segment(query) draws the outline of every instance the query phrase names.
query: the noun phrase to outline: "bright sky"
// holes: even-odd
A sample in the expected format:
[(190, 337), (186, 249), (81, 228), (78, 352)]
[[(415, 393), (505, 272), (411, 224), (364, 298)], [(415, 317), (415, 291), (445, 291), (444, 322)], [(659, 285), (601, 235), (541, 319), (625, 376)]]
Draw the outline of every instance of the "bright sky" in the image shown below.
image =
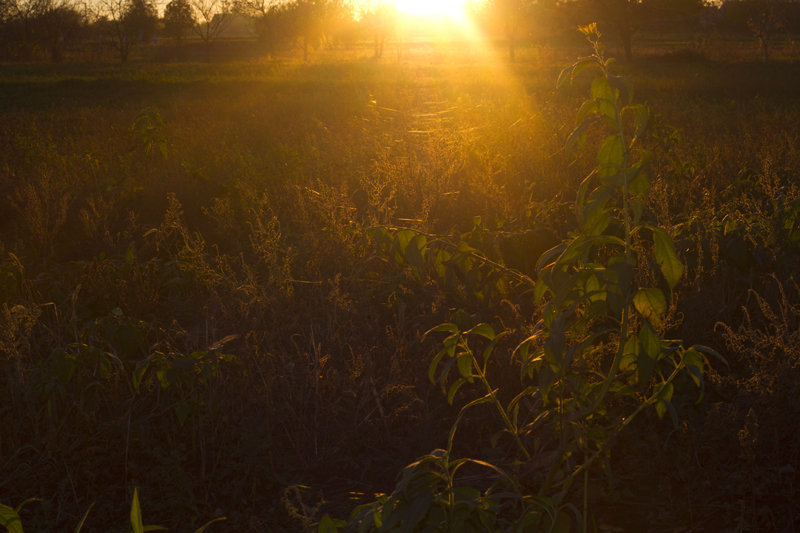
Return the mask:
[(399, 12), (407, 15), (423, 17), (438, 18), (444, 18), (457, 21), (464, 18), (467, 0), (395, 0), (395, 4)]

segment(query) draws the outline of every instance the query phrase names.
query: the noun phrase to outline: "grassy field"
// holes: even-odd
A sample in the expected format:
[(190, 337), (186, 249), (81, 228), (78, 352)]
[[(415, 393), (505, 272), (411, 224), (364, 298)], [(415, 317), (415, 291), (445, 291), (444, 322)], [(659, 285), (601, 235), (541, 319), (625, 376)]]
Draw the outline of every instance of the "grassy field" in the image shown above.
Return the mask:
[[(0, 66), (0, 496), (0, 502), (13, 506), (32, 495), (45, 499), (23, 510), (26, 531), (72, 530), (93, 501), (87, 531), (123, 529), (133, 488), (137, 487), (147, 521), (185, 532), (220, 514), (229, 517), (210, 531), (298, 531), (326, 512), (341, 517), (377, 492), (391, 492), (401, 467), (444, 443), (457, 411), (427, 378), (428, 365), (439, 347), (422, 333), (459, 315), (510, 332), (498, 348), (508, 355), (539, 318), (530, 291), (515, 290), (501, 297), (474, 293), (467, 279), (454, 291), (380, 253), (369, 228), (408, 228), (456, 242), (479, 225), (487, 257), (528, 275), (547, 243), (526, 244), (522, 259), (503, 254), (499, 244), (539, 229), (556, 243), (575, 227), (572, 207), (578, 185), (592, 167), (593, 153), (563, 150), (587, 84), (555, 90), (558, 71), (581, 52), (530, 49), (513, 65), (474, 51), (439, 46), (414, 48), (399, 63), (325, 54), (307, 65), (291, 59), (247, 63)], [(800, 256), (800, 70), (790, 61), (768, 64), (645, 54), (642, 59), (615, 67), (633, 81), (637, 100), (652, 106), (653, 118), (645, 143), (653, 152), (647, 215), (671, 233), (687, 269), (673, 293), (662, 335), (715, 347), (729, 363), (710, 362), (703, 401), (674, 400), (678, 426), (648, 410), (622, 435), (605, 468), (592, 471), (591, 520), (599, 530), (656, 531), (790, 531), (798, 525), (800, 306), (797, 272)], [(494, 419), (479, 412), (460, 429), (463, 453), (480, 453)], [(493, 370), (502, 389), (518, 387), (519, 376), (499, 363)]]

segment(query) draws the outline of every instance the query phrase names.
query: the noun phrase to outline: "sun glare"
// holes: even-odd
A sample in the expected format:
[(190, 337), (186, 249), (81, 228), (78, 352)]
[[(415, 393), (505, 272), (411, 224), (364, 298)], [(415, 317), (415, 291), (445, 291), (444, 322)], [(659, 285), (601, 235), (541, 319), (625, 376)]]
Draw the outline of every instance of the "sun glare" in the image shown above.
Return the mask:
[(455, 21), (463, 20), (466, 16), (466, 12), (467, 0), (394, 0), (398, 13), (413, 17), (419, 17), (429, 19), (447, 19)]

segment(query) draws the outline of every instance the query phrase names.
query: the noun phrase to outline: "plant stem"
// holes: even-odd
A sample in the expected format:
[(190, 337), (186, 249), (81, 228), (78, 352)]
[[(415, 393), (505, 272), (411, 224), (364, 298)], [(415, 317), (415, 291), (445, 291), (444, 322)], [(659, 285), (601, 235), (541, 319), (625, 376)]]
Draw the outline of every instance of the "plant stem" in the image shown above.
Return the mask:
[(519, 433), (516, 426), (512, 422), (505, 409), (495, 395), (486, 377), (485, 373), (478, 363), (474, 356), (472, 359), (474, 367), (478, 376), (486, 389), (506, 426), (513, 436), (518, 447), (526, 460), (531, 460), (531, 455), (519, 437)]

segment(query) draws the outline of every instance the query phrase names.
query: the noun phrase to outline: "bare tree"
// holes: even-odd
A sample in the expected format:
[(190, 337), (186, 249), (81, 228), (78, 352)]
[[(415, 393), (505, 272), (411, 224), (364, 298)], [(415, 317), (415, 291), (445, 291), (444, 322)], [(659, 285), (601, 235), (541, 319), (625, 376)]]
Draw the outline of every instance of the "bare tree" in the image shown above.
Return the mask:
[(519, 39), (526, 30), (530, 13), (531, 0), (491, 0), (490, 4), (487, 8), (488, 14), (494, 22), (494, 25), (499, 26), (505, 36), (509, 60), (513, 63), (516, 59), (516, 51)]
[(781, 27), (780, 19), (777, 12), (776, 3), (772, 0), (749, 0), (748, 3), (752, 13), (748, 20), (748, 26), (758, 42), (762, 59), (765, 63), (769, 62), (770, 58), (771, 45)]
[(102, 6), (104, 19), (97, 22), (104, 28), (104, 33), (110, 37), (110, 42), (119, 54), (121, 62), (126, 62), (133, 46), (137, 43), (151, 38), (154, 34), (157, 21), (157, 15), (154, 5), (148, 0), (104, 0)]
[(252, 18), (254, 22), (253, 27), (260, 43), (264, 45), (269, 56), (273, 56), (279, 44), (289, 39), (291, 32), (289, 26), (287, 3), (276, 0), (236, 0), (234, 4), (235, 11)]
[(299, 41), (303, 54), (304, 61), (308, 60), (310, 47), (317, 48), (323, 40), (325, 32), (326, 19), (328, 14), (328, 4), (327, 0), (294, 0), (289, 7), (289, 12), (293, 29), (293, 34)]
[(205, 46), (206, 61), (210, 61), (211, 53), (211, 45), (220, 35), (227, 26), (230, 18), (230, 9), (227, 0), (192, 0), (192, 6), (196, 14), (196, 21), (194, 25), (194, 30), (203, 42)]
[(36, 19), (49, 9), (51, 2), (50, 0), (8, 0), (4, 9), (9, 24), (7, 30), (12, 40), (16, 41), (19, 47), (18, 53), (21, 57), (26, 58), (30, 57), (35, 43), (35, 38), (34, 31), (36, 23)]
[(373, 0), (364, 5), (361, 21), (362, 24), (373, 37), (374, 47), (374, 57), (377, 59), (383, 56), (386, 39), (392, 35), (396, 29), (397, 19), (397, 15), (395, 3), (390, 0)]

